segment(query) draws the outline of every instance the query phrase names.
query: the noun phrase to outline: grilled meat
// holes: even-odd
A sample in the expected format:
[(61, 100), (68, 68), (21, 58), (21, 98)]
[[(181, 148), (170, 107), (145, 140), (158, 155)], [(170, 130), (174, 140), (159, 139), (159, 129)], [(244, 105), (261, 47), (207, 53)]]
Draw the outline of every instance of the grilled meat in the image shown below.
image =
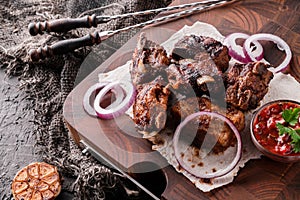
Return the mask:
[(167, 115), (167, 108), (168, 100), (170, 93), (169, 89), (165, 85), (167, 84), (160, 75), (156, 79), (149, 83), (144, 84), (137, 87), (138, 92), (136, 98), (133, 108), (134, 121), (140, 131), (146, 134), (153, 132), (157, 132), (164, 128), (166, 123)]
[(228, 54), (228, 49), (225, 45), (224, 47), (221, 42), (217, 41), (212, 38), (202, 36), (190, 35), (191, 36), (186, 36), (175, 44), (175, 46), (172, 52), (172, 58), (176, 60), (185, 59), (190, 59), (199, 60), (200, 62), (199, 55), (201, 58), (203, 52), (205, 52), (209, 54), (212, 59), (219, 70), (219, 71), (224, 72), (226, 71), (229, 65), (230, 56)]
[(241, 64), (236, 64), (229, 68), (228, 72), (224, 76), (224, 81), (227, 88), (226, 91), (226, 102), (230, 104), (235, 107), (245, 111), (256, 108), (267, 92), (268, 90), (268, 85), (270, 81), (273, 77), (273, 75), (267, 68), (270, 66), (260, 62), (255, 63)]
[(141, 34), (138, 41), (137, 46), (133, 55), (132, 62), (130, 68), (130, 72), (133, 84), (137, 86), (137, 85), (149, 82), (153, 80), (158, 76), (166, 77), (166, 73), (164, 69), (169, 65), (170, 61), (164, 48), (154, 42), (147, 39), (144, 34)]
[[(259, 103), (266, 93), (268, 89), (268, 85), (273, 76), (267, 69), (268, 65), (261, 63), (236, 64), (228, 69), (229, 61), (228, 49), (219, 42), (207, 37), (190, 35), (185, 37), (176, 44), (169, 59), (165, 50), (160, 46), (146, 39), (144, 35), (141, 35), (137, 47), (133, 56), (133, 62), (130, 68), (131, 77), (133, 82), (136, 86), (138, 91), (133, 108), (134, 121), (139, 131), (143, 133), (151, 141), (158, 132), (163, 129), (168, 128), (175, 130), (179, 123), (191, 114), (200, 111), (214, 111), (222, 114), (232, 121), (239, 131), (243, 130), (245, 126), (245, 118), (243, 112), (257, 107)], [(221, 152), (225, 150), (236, 142), (234, 134), (227, 124), (222, 121), (206, 116), (202, 116), (192, 121), (191, 126), (187, 125), (185, 129), (186, 133), (187, 139), (191, 138), (192, 144), (197, 147), (210, 145), (215, 153)], [(228, 104), (225, 106), (219, 106), (222, 104)], [(194, 137), (189, 133), (195, 133)], [(205, 137), (205, 145), (203, 143)], [(209, 141), (207, 144), (207, 137)]]
[[(230, 146), (235, 144), (236, 140), (233, 132), (225, 122), (215, 119), (212, 120), (209, 116), (201, 116), (185, 127), (184, 132), (185, 139), (191, 141), (193, 145), (200, 148), (202, 144), (203, 145), (206, 147), (210, 146), (215, 153), (222, 152)], [(245, 118), (243, 113), (239, 110), (232, 107), (222, 108), (215, 104), (211, 103), (211, 100), (206, 97), (194, 97), (179, 101), (174, 105), (172, 106), (171, 111), (172, 119), (176, 121), (175, 126), (177, 125), (188, 116), (196, 112), (203, 111), (214, 111), (220, 113), (224, 115), (236, 126), (239, 131), (243, 130), (245, 126)], [(204, 137), (205, 139), (206, 144), (203, 143)], [(208, 136), (210, 139), (206, 140)], [(206, 142), (209, 141), (209, 143)]]
[(229, 59), (227, 47), (224, 46), (219, 42), (211, 38), (200, 36), (190, 35), (192, 36), (186, 36), (175, 44), (172, 54), (173, 62), (175, 59), (175, 64), (170, 65), (166, 70), (171, 87), (178, 93), (190, 96), (196, 94), (196, 96), (200, 96), (204, 94), (209, 95), (212, 93), (216, 94), (225, 91), (222, 76), (223, 72), (228, 68)]
[(175, 127), (189, 115), (196, 112), (203, 111), (209, 111), (211, 108), (211, 102), (208, 98), (202, 97), (193, 97), (185, 99), (184, 99), (177, 102), (173, 105), (172, 105), (170, 109), (171, 109), (170, 113), (173, 118), (173, 119), (175, 122)]
[[(207, 53), (203, 52), (201, 54), (201, 60), (183, 59), (179, 61), (179, 66), (176, 68), (171, 67), (170, 69), (168, 68), (167, 72), (169, 81), (172, 80), (173, 84), (175, 81), (175, 86), (182, 84), (183, 81), (187, 85), (193, 88), (193, 92), (198, 96), (205, 94), (209, 95), (209, 93), (214, 93), (218, 92), (222, 89), (225, 91), (222, 76), (222, 72), (218, 70), (213, 61)], [(176, 70), (178, 70), (181, 76), (178, 76), (178, 72), (176, 77), (174, 77), (174, 70), (172, 73), (171, 69)], [(181, 92), (187, 92), (185, 91), (178, 91)], [(187, 88), (188, 86), (184, 86)]]

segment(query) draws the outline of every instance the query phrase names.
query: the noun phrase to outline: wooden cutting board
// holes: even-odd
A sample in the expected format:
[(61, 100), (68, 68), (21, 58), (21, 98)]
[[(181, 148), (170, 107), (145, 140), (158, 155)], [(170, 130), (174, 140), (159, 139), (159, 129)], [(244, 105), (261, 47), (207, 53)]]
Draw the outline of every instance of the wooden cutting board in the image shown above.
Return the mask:
[[(83, 110), (82, 103), (84, 94), (89, 87), (98, 81), (98, 73), (108, 71), (124, 64), (131, 59), (133, 51), (136, 45), (137, 37), (134, 37), (80, 83), (70, 94), (64, 103), (64, 118), (74, 138), (78, 143), (81, 139), (88, 144), (118, 167), (125, 171), (130, 171), (141, 166), (146, 167), (157, 168), (155, 173), (151, 175), (140, 174), (140, 179), (147, 179), (143, 183), (151, 190), (158, 188), (154, 193), (162, 199), (174, 200), (185, 199), (289, 199), (300, 199), (300, 163), (288, 164), (275, 162), (265, 158), (249, 161), (235, 179), (233, 183), (206, 193), (200, 191), (182, 175), (178, 173), (170, 166), (166, 166), (166, 162), (158, 153), (151, 150), (151, 145), (137, 133), (131, 120), (126, 115), (114, 120), (99, 120), (88, 115)], [(191, 25), (197, 21), (213, 24), (224, 36), (234, 32), (255, 33), (263, 32), (276, 34), (285, 40), (290, 46), (293, 53), (293, 58), (288, 71), (300, 81), (300, 1), (296, 0), (244, 0), (228, 6), (192, 15), (178, 20), (149, 27), (143, 29), (149, 39), (161, 43), (168, 39), (172, 34), (180, 29), (185, 25)], [(285, 56), (271, 43), (264, 43), (265, 47), (272, 50), (266, 51), (266, 59), (276, 66)], [(196, 2), (196, 0), (175, 0), (172, 5)], [(159, 166), (165, 166), (162, 170)], [(163, 12), (160, 16), (166, 15)]]

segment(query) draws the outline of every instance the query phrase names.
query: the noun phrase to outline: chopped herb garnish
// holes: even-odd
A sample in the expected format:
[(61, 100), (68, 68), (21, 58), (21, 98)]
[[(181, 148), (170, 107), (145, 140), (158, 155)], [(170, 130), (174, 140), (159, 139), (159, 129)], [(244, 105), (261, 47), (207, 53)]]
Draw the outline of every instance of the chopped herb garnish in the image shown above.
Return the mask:
[(292, 126), (296, 126), (295, 125), (298, 121), (299, 118), (300, 108), (296, 108), (292, 109), (287, 109), (283, 111), (282, 115), (283, 119), (287, 122)]
[(300, 108), (296, 108), (292, 109), (288, 109), (283, 111), (282, 116), (286, 123), (287, 122), (290, 126), (288, 126), (286, 126), (280, 123), (277, 123), (276, 126), (279, 131), (279, 135), (288, 134), (291, 138), (292, 139), (291, 143), (293, 146), (293, 151), (296, 153), (300, 152), (300, 129), (295, 129), (291, 127), (289, 127), (291, 126), (295, 126), (299, 119)]

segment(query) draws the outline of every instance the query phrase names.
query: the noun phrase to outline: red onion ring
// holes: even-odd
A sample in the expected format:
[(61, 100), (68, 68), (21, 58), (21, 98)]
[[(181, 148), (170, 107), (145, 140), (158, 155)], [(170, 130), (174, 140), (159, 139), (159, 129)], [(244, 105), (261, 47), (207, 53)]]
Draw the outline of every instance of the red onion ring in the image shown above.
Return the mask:
[[(91, 104), (91, 100), (93, 105), (97, 91), (103, 89), (107, 84), (108, 86), (109, 82), (99, 82), (101, 83), (97, 83), (91, 86), (86, 92), (83, 99), (83, 107), (86, 112), (90, 115), (94, 117), (97, 117), (97, 114), (94, 108)], [(121, 103), (121, 101), (124, 97), (124, 93), (122, 88), (120, 87), (115, 87), (115, 89), (111, 91), (116, 95), (116, 100), (110, 105), (107, 107), (112, 107), (116, 106)]]
[[(110, 83), (103, 88), (97, 95), (94, 102), (94, 108), (96, 113), (99, 118), (106, 119), (112, 119), (117, 117), (125, 113), (133, 103), (135, 99), (136, 93), (135, 89), (132, 83), (127, 81), (125, 82), (114, 82)], [(122, 98), (120, 103), (117, 105), (113, 107), (108, 108), (102, 108), (99, 102), (101, 102), (104, 96), (111, 90), (118, 88), (119, 87), (120, 87), (125, 91), (126, 95), (124, 99)], [(117, 98), (116, 101), (120, 101)]]
[[(187, 171), (189, 173), (198, 178), (214, 178), (222, 176), (228, 173), (232, 170), (233, 170), (239, 161), (241, 157), (242, 151), (242, 143), (240, 134), (232, 122), (226, 117), (220, 114), (213, 112), (204, 111), (200, 111), (192, 114), (185, 118), (185, 120), (180, 124), (179, 125), (176, 130), (173, 139), (173, 146), (176, 158), (181, 167)], [(234, 133), (236, 137), (237, 141), (237, 151), (235, 156), (232, 162), (225, 169), (217, 171), (218, 172), (207, 174), (209, 173), (202, 174), (198, 174), (193, 172), (194, 170), (182, 160), (181, 154), (178, 148), (179, 139), (181, 131), (182, 128), (190, 121), (196, 117), (200, 116), (202, 115), (209, 115), (209, 116), (218, 118), (223, 121), (227, 123)]]
[(286, 54), (286, 56), (283, 62), (271, 72), (275, 73), (280, 72), (286, 69), (288, 66), (290, 62), (292, 57), (292, 53), (289, 46), (284, 40), (277, 36), (272, 34), (264, 33), (258, 33), (260, 34), (255, 34), (249, 37), (244, 43), (244, 52), (248, 54), (251, 59), (255, 59), (253, 60), (256, 61), (258, 60), (250, 54), (248, 53), (252, 51), (251, 50), (250, 44), (254, 42), (259, 40), (263, 40), (272, 41), (277, 44), (277, 45), (280, 50), (284, 50)]
[[(253, 48), (247, 52), (247, 54), (243, 51), (243, 47), (237, 44), (236, 41), (238, 39), (245, 39), (245, 40), (250, 37), (249, 35), (242, 33), (233, 33), (229, 35), (224, 39), (224, 45), (228, 47), (229, 51), (229, 55), (236, 60), (242, 63), (248, 63), (257, 60), (261, 60), (263, 57), (263, 48), (261, 44), (259, 42), (255, 41), (252, 42), (254, 46), (250, 46)], [(251, 56), (251, 57), (248, 55), (249, 53)], [(255, 60), (253, 59), (252, 58), (252, 57), (256, 59)]]

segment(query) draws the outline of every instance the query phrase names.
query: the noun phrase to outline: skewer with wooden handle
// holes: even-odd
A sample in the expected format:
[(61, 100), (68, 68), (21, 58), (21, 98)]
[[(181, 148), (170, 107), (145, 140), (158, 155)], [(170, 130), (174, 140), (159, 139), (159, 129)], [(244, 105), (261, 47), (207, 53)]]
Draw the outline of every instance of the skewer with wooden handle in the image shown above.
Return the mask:
[(116, 34), (135, 28), (140, 28), (152, 24), (169, 21), (176, 19), (183, 16), (189, 15), (193, 13), (217, 7), (226, 5), (226, 4), (235, 2), (238, 0), (224, 0), (208, 5), (194, 8), (165, 16), (134, 25), (112, 31), (97, 32), (97, 31), (92, 34), (89, 34), (83, 37), (74, 39), (70, 39), (62, 41), (60, 41), (53, 45), (49, 46), (41, 47), (37, 49), (30, 50), (29, 53), (30, 58), (34, 61), (37, 61), (41, 59), (44, 59), (51, 56), (64, 54), (75, 50), (81, 47), (87, 46), (91, 46), (95, 44), (100, 44), (104, 40)]
[(42, 34), (45, 32), (54, 32), (58, 33), (63, 32), (67, 32), (73, 29), (80, 28), (86, 28), (97, 27), (97, 25), (101, 22), (97, 19), (96, 15), (91, 15), (93, 16), (86, 16), (79, 18), (67, 18), (59, 19), (51, 21), (40, 22), (34, 23), (29, 23), (28, 28), (30, 35), (34, 36), (38, 34)]
[(65, 40), (57, 42), (57, 43), (50, 46), (46, 45), (45, 47), (41, 47), (37, 49), (32, 49), (29, 51), (29, 55), (32, 61), (37, 61), (41, 59), (43, 60), (44, 59), (48, 57), (51, 57), (55, 55), (60, 55), (65, 54), (69, 52), (71, 52), (81, 47), (87, 46), (91, 46), (96, 44), (100, 44), (103, 40), (107, 39), (110, 36), (105, 32), (99, 32), (95, 32), (87, 35), (83, 37), (72, 39)]
[(218, 3), (223, 0), (207, 0), (203, 1), (175, 6), (167, 7), (136, 12), (110, 16), (95, 16), (97, 15), (86, 16), (79, 18), (66, 18), (49, 21), (33, 23), (33, 22), (28, 25), (29, 33), (33, 36), (38, 34), (42, 34), (45, 32), (56, 32), (58, 33), (63, 32), (67, 32), (74, 29), (79, 28), (86, 28), (97, 27), (98, 24), (105, 23), (112, 20), (129, 17), (145, 15), (154, 14), (161, 12), (170, 11), (180, 9), (182, 9), (204, 5), (210, 5), (214, 3)]

